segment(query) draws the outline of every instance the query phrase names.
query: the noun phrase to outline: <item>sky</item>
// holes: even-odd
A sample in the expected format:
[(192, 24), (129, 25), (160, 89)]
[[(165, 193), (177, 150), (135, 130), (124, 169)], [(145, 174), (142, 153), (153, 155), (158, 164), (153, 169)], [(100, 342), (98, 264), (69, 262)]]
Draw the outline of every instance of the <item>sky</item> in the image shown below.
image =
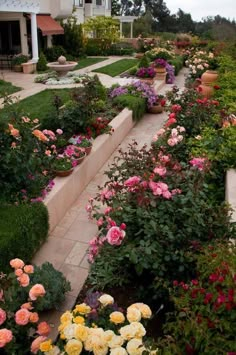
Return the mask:
[(177, 12), (180, 7), (185, 13), (190, 13), (193, 20), (198, 21), (205, 17), (210, 16), (214, 16), (219, 15), (226, 18), (231, 20), (236, 19), (236, 0), (165, 0), (166, 6), (171, 11), (171, 15)]

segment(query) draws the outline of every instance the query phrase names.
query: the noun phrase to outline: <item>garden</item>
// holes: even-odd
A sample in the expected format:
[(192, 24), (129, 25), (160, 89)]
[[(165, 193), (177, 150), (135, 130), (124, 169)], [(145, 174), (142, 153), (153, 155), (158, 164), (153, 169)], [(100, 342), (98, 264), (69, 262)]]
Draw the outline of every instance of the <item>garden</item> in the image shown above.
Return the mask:
[[(236, 168), (235, 59), (224, 52), (219, 53), (212, 48), (186, 48), (178, 55), (169, 43), (161, 48), (140, 38), (140, 51), (145, 53), (125, 75), (140, 79), (125, 85), (114, 85), (108, 90), (101, 84), (97, 76), (81, 78), (82, 87), (69, 90), (57, 90), (50, 94), (43, 92), (30, 107), (29, 101), (14, 104), (8, 99), (2, 112), (0, 123), (1, 166), (0, 173), (1, 190), (0, 233), (0, 264), (2, 272), (0, 280), (0, 347), (4, 354), (104, 354), (232, 354), (236, 353), (235, 337), (236, 323), (236, 297), (235, 293), (236, 271), (235, 223), (232, 223), (230, 206), (225, 202), (225, 177), (227, 170)], [(110, 122), (125, 106), (132, 110), (133, 120), (142, 119), (143, 115), (157, 105), (167, 112), (168, 118), (163, 127), (154, 134), (151, 146), (138, 147), (138, 142), (132, 141), (126, 151), (121, 150), (106, 173), (107, 181), (89, 201), (86, 207), (89, 217), (98, 227), (97, 235), (89, 242), (88, 259), (91, 265), (88, 278), (74, 308), (62, 314), (58, 337), (55, 343), (50, 339), (50, 325), (39, 320), (39, 312), (57, 307), (71, 287), (61, 273), (48, 263), (38, 267), (31, 264), (32, 257), (47, 237), (49, 228), (48, 213), (43, 201), (53, 188), (55, 176), (71, 175), (91, 151), (95, 138), (103, 134), (113, 134)], [(171, 84), (183, 65), (187, 65), (186, 89), (182, 91), (174, 85), (164, 96), (154, 91), (150, 78), (161, 77)], [(37, 107), (47, 99), (48, 104), (43, 113)], [(217, 77), (204, 77), (206, 70), (214, 71)]]

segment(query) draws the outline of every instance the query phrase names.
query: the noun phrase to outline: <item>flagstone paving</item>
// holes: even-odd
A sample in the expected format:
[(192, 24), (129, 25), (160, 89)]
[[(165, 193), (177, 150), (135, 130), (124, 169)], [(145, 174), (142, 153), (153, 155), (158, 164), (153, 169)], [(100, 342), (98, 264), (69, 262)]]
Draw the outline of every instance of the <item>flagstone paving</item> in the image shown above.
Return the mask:
[[(87, 277), (89, 266), (86, 256), (89, 241), (96, 235), (97, 227), (94, 221), (89, 220), (85, 208), (89, 198), (95, 196), (98, 185), (103, 185), (106, 180), (104, 173), (112, 162), (114, 157), (118, 155), (118, 148), (125, 150), (132, 141), (136, 140), (141, 147), (144, 144), (150, 145), (152, 137), (159, 128), (161, 128), (167, 117), (166, 113), (160, 114), (145, 114), (141, 121), (136, 124), (110, 158), (103, 166), (94, 178), (87, 186), (83, 192), (61, 221), (50, 234), (48, 239), (36, 254), (32, 262), (39, 265), (47, 261), (53, 264), (55, 268), (61, 271), (71, 283), (72, 290), (67, 294), (65, 302), (60, 305), (60, 309), (44, 313), (42, 319), (47, 320), (53, 328), (53, 339), (57, 334), (57, 328), (60, 319), (60, 315), (66, 310), (71, 309), (74, 305), (77, 297)], [(4, 75), (4, 80), (10, 81), (15, 85), (25, 88), (18, 94), (23, 98), (45, 89), (45, 85), (37, 84), (33, 83), (35, 75), (26, 75), (18, 73), (6, 72)], [(121, 59), (118, 57), (112, 57), (105, 61), (77, 71), (83, 73), (90, 73), (91, 70), (111, 63)], [(108, 87), (117, 82), (124, 83), (124, 79), (114, 78), (102, 75), (100, 77), (104, 85)], [(186, 71), (184, 68), (176, 79), (175, 85), (180, 88), (184, 88), (184, 76)], [(171, 89), (172, 85), (164, 85), (158, 92), (162, 94)]]

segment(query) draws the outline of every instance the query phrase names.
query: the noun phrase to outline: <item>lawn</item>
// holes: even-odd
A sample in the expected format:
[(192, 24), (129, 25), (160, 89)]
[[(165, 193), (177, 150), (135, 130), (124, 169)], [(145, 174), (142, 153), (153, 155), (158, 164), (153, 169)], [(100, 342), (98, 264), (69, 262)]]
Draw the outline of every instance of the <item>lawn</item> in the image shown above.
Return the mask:
[(21, 90), (21, 88), (19, 87), (17, 87), (13, 85), (9, 82), (3, 81), (5, 80), (0, 80), (0, 98), (4, 97), (5, 95), (9, 95)]
[(1, 116), (9, 116), (10, 111), (16, 111), (23, 114), (28, 116), (31, 118), (38, 118), (39, 120), (44, 118), (50, 114), (50, 112), (54, 112), (55, 109), (52, 104), (54, 99), (56, 95), (60, 97), (62, 101), (62, 104), (69, 100), (70, 94), (71, 89), (47, 89), (43, 91), (18, 102), (19, 103), (11, 105), (11, 109), (8, 107), (1, 110)]
[(93, 58), (82, 58), (78, 60), (78, 63), (77, 66), (72, 70), (76, 70), (84, 68), (89, 66), (103, 61), (109, 58), (105, 57), (95, 57)]
[(126, 71), (137, 64), (140, 61), (137, 59), (122, 59), (112, 64), (93, 70), (93, 72), (97, 72), (109, 75), (109, 76), (114, 77)]

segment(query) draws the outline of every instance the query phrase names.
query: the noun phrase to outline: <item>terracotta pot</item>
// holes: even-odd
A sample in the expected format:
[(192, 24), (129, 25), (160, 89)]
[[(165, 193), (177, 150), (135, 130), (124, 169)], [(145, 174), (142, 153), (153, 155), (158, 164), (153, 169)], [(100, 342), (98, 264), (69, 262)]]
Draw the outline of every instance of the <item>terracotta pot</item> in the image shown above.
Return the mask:
[(86, 156), (86, 152), (84, 155), (84, 156), (81, 157), (76, 159), (72, 159), (78, 164), (75, 165), (78, 165), (82, 163)]
[(92, 145), (88, 147), (86, 147), (84, 148), (87, 156), (88, 155), (89, 155), (92, 149)]
[(164, 67), (155, 67), (154, 69), (156, 73), (166, 73), (166, 68)]
[(145, 53), (136, 53), (135, 58), (139, 59), (143, 57)]
[(64, 177), (68, 176), (73, 172), (73, 168), (69, 170), (63, 170), (65, 171), (61, 170), (53, 170), (53, 172), (57, 175), (55, 176)]
[(164, 111), (164, 107), (159, 104), (157, 105), (153, 105), (152, 107), (148, 108), (148, 112), (150, 113), (157, 114), (162, 113)]
[(163, 80), (165, 83), (167, 74), (168, 73), (164, 72), (162, 73), (156, 73), (155, 79), (158, 80)]
[(207, 85), (203, 84), (202, 84), (198, 86), (199, 90), (199, 91), (201, 95), (207, 98), (210, 98), (213, 94), (214, 90), (212, 86)]
[(22, 72), (23, 70), (21, 65), (14, 65), (13, 68), (14, 71), (17, 72)]
[(218, 76), (218, 73), (216, 71), (210, 70), (208, 70), (202, 74), (201, 79), (202, 84), (208, 84), (208, 85), (213, 83), (217, 80)]

